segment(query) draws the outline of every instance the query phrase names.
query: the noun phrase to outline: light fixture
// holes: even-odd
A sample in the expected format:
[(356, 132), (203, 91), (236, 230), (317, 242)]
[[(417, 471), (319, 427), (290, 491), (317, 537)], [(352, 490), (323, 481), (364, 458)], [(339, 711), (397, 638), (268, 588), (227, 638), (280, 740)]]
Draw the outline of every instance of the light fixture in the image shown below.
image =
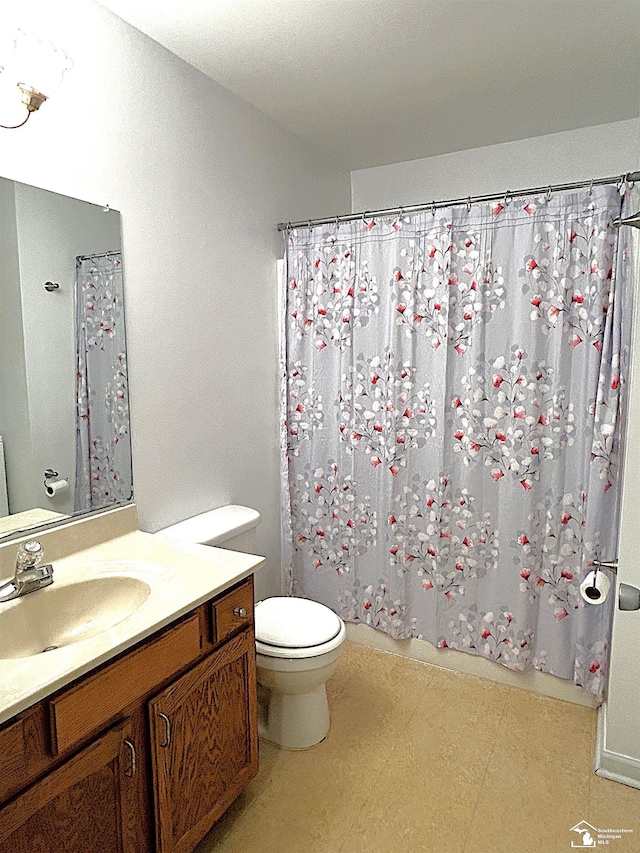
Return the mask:
[(53, 44), (17, 27), (10, 27), (7, 20), (0, 20), (0, 115), (16, 119), (15, 123), (0, 123), (0, 128), (13, 129), (23, 126), (34, 112), (55, 92), (62, 81), (64, 74), (73, 66), (66, 52), (56, 48)]

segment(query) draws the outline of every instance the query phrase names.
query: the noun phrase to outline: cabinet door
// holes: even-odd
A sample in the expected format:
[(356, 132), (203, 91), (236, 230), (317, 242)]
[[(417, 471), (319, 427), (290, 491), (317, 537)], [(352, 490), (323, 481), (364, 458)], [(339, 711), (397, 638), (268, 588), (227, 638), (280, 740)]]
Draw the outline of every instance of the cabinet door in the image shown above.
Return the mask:
[(149, 703), (153, 771), (157, 853), (188, 853), (258, 771), (258, 762), (255, 646), (253, 630), (247, 630), (233, 639), (167, 688)]
[(0, 809), (0, 853), (86, 853), (93, 850), (102, 853), (139, 853), (148, 849), (147, 840), (140, 835), (138, 824), (146, 825), (146, 820), (139, 821), (135, 813), (140, 799), (138, 765), (143, 759), (134, 725), (129, 721), (107, 733), (11, 802)]

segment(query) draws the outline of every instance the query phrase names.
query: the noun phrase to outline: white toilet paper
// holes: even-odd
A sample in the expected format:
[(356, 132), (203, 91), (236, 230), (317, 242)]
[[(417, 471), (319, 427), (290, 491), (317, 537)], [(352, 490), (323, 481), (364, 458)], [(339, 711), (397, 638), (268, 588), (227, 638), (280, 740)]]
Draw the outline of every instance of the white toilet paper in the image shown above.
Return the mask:
[(588, 604), (602, 604), (606, 599), (610, 590), (611, 582), (606, 573), (602, 570), (598, 571), (592, 570), (587, 575), (582, 582), (580, 586), (580, 595)]
[(48, 497), (52, 498), (62, 492), (68, 489), (69, 485), (68, 480), (64, 479), (59, 479), (45, 483), (45, 490)]

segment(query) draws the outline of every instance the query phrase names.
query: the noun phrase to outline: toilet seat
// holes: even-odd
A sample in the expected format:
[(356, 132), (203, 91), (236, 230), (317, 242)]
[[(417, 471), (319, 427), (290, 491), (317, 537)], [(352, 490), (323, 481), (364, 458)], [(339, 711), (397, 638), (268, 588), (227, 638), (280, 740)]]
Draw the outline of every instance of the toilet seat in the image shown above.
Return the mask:
[(327, 653), (339, 647), (345, 639), (346, 631), (343, 621), (327, 607), (317, 602), (295, 597), (273, 597), (257, 603), (255, 607), (256, 652), (267, 657), (296, 659), (316, 657)]

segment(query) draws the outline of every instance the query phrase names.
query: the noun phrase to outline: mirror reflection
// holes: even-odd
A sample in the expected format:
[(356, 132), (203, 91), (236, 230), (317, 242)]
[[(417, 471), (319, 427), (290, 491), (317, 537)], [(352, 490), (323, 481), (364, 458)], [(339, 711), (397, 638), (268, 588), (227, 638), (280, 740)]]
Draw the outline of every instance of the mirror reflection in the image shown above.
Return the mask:
[(132, 499), (132, 484), (120, 224), (119, 212), (0, 178), (0, 536), (79, 513), (103, 509)]

